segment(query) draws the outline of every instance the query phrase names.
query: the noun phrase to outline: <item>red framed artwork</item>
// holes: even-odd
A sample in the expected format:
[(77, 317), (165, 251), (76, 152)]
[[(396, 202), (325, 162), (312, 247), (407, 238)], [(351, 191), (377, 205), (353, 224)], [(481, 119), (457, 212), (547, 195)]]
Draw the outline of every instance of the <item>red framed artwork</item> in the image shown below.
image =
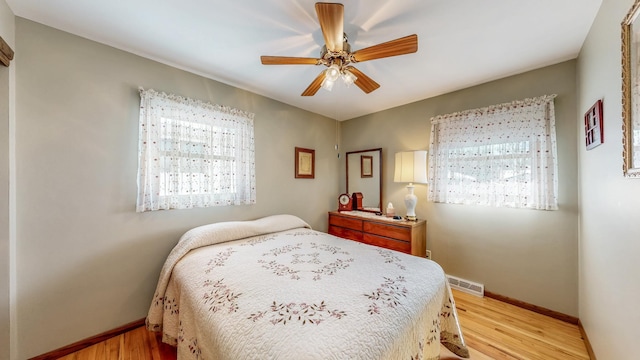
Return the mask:
[(604, 142), (603, 115), (603, 104), (602, 100), (598, 100), (585, 114), (584, 118), (585, 128), (585, 139), (586, 149), (590, 150), (600, 145)]

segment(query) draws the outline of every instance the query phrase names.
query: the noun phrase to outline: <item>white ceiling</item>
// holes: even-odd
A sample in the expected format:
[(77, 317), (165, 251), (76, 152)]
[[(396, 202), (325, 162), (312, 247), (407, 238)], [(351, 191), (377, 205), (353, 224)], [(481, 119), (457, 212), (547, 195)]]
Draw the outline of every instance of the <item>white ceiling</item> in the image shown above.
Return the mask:
[(309, 65), (264, 66), (260, 62), (260, 55), (317, 57), (324, 42), (314, 8), (315, 1), (256, 0), (5, 0), (16, 15), (220, 81), (304, 109), (339, 120), (349, 119), (545, 66), (576, 58), (603, 0), (343, 0), (345, 29), (353, 51), (411, 34), (418, 34), (418, 53), (359, 63), (355, 66), (381, 85), (378, 90), (366, 95), (356, 86), (347, 87), (338, 81), (332, 92), (320, 89), (314, 97), (301, 97), (301, 93), (325, 67)]

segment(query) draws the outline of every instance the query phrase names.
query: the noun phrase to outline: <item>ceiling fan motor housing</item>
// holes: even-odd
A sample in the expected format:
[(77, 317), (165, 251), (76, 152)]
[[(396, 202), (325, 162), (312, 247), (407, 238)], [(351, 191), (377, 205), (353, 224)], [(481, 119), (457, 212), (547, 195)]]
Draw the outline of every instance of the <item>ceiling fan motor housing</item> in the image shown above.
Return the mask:
[(351, 47), (347, 40), (347, 37), (345, 33), (343, 45), (343, 50), (336, 52), (329, 52), (324, 44), (320, 52), (320, 57), (323, 61), (323, 64), (328, 67), (336, 63), (340, 66), (345, 66), (354, 61), (350, 57), (351, 51)]

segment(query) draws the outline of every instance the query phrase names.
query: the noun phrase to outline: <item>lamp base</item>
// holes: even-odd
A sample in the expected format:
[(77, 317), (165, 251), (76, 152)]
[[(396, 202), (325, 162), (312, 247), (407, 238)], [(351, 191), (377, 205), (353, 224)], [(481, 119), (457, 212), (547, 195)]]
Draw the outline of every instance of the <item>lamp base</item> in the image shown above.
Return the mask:
[(408, 192), (405, 196), (405, 205), (407, 210), (406, 219), (409, 221), (416, 221), (417, 219), (415, 211), (416, 205), (418, 200), (416, 195), (414, 195), (414, 185), (411, 183), (407, 186)]

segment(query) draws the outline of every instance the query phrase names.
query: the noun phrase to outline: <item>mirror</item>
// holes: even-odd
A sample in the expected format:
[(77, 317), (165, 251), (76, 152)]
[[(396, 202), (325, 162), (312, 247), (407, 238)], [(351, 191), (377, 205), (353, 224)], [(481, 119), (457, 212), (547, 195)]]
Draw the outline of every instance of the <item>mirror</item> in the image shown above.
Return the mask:
[(357, 192), (362, 193), (362, 197), (364, 211), (375, 212), (381, 212), (382, 206), (382, 148), (374, 149), (346, 152), (346, 192), (350, 194)]
[(640, 73), (640, 22), (637, 18), (640, 11), (640, 1), (636, 1), (622, 23), (622, 97), (623, 119), (623, 172), (626, 177), (640, 177), (640, 81), (639, 77)]

